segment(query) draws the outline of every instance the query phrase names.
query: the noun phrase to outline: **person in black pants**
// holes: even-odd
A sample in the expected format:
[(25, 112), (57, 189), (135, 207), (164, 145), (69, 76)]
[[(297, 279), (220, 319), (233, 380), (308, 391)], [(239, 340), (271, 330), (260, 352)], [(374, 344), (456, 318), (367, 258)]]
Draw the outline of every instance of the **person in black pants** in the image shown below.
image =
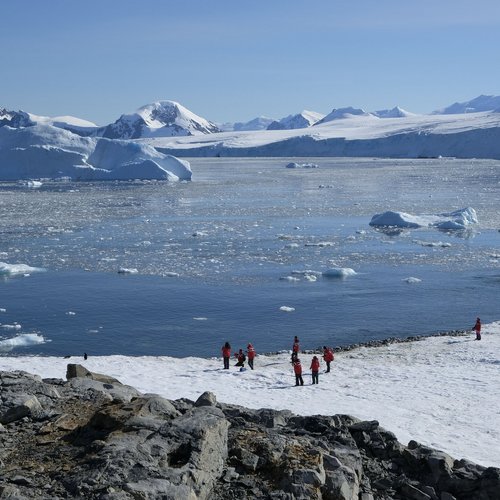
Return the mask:
[(302, 366), (298, 356), (294, 356), (292, 362), (294, 370), (296, 383), (294, 384), (297, 386), (301, 385), (302, 387), (304, 384), (302, 377)]

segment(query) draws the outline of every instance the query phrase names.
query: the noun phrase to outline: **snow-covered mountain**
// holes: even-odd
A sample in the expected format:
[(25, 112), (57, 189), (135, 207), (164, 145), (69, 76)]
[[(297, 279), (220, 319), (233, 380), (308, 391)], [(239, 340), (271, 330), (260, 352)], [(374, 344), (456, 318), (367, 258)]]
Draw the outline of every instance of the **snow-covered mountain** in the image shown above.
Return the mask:
[(407, 111), (403, 109), (398, 106), (391, 109), (380, 110), (370, 113), (380, 118), (401, 118), (411, 116), (415, 116), (415, 114)]
[(31, 120), (30, 116), (28, 113), (21, 111), (10, 111), (4, 108), (0, 108), (0, 127), (6, 126), (13, 127), (22, 127), (31, 126), (35, 124), (35, 122)]
[(312, 111), (305, 110), (300, 113), (294, 115), (290, 115), (278, 121), (273, 121), (267, 128), (267, 130), (287, 130), (305, 128), (310, 126), (323, 119), (325, 115)]
[(314, 125), (318, 125), (332, 121), (347, 118), (358, 117), (362, 117), (373, 116), (373, 115), (360, 108), (346, 107), (334, 109), (327, 115), (315, 123)]
[(229, 132), (207, 135), (196, 139), (187, 137), (174, 140), (168, 138), (143, 140), (164, 153), (179, 156), (249, 156), (312, 157), (316, 156), (347, 157), (377, 157), (414, 158), (447, 157), (500, 159), (500, 112), (484, 112), (455, 115), (416, 115), (397, 118), (379, 118), (371, 114), (361, 115), (353, 115), (343, 118), (339, 118), (302, 129), (246, 132)]
[[(90, 122), (67, 116), (51, 118), (42, 117), (21, 111), (12, 112), (0, 108), (0, 180), (31, 179), (66, 176), (77, 179), (191, 179), (191, 172), (188, 164), (165, 155), (185, 156), (271, 156), (292, 157), (296, 156), (397, 157), (401, 158), (438, 157), (483, 158), (500, 159), (500, 97), (481, 96), (460, 105), (464, 113), (458, 114), (459, 104), (450, 106), (438, 114), (416, 115), (397, 107), (372, 113), (353, 107), (335, 109), (329, 114), (310, 126), (315, 117), (305, 112), (282, 119), (282, 130), (245, 130), (220, 132), (214, 124), (196, 115), (174, 101), (161, 101), (140, 108), (136, 113), (124, 115), (114, 123), (105, 127), (98, 127)], [(478, 112), (470, 112), (485, 107), (493, 110)]]
[(231, 124), (231, 128), (225, 128), (226, 131), (232, 130), (237, 131), (249, 131), (264, 130), (275, 120), (264, 116), (259, 116), (247, 122), (238, 122)]
[(434, 111), (434, 114), (454, 114), (473, 113), (500, 110), (500, 96), (485, 95), (481, 95), (471, 100), (460, 103), (457, 102), (447, 107)]
[(122, 115), (117, 121), (101, 129), (97, 134), (103, 137), (114, 139), (135, 139), (147, 137), (167, 137), (200, 135), (220, 132), (219, 128), (213, 123), (193, 113), (175, 101), (159, 101), (139, 108), (135, 113)]

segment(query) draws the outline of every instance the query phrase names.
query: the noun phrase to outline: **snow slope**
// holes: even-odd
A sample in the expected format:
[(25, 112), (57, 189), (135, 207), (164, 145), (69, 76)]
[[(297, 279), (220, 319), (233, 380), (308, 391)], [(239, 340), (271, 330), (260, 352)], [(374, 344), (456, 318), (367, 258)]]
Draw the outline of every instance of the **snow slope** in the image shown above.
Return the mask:
[[(241, 372), (233, 366), (228, 370), (222, 370), (222, 359), (111, 356), (107, 357), (89, 357), (85, 362), (81, 356), (68, 359), (49, 357), (0, 357), (0, 370), (23, 370), (45, 377), (65, 378), (67, 362), (80, 363), (93, 371), (108, 374), (144, 392), (156, 393), (171, 399), (186, 397), (195, 401), (205, 390), (214, 392), (220, 401), (256, 408), (289, 409), (298, 414), (348, 414), (367, 420), (377, 419), (383, 427), (394, 432), (403, 444), (412, 439), (447, 452), (456, 458), (465, 458), (487, 466), (500, 466), (500, 356), (500, 321), (483, 326), (483, 340), (476, 342), (472, 333), (459, 337), (441, 336), (414, 342), (392, 344), (375, 348), (360, 348), (350, 351), (336, 353), (331, 374), (324, 374), (324, 362), (321, 368), (318, 385), (311, 385), (309, 370), (312, 354), (301, 354), (305, 374), (303, 387), (295, 387), (289, 353), (256, 357), (254, 371), (248, 370)], [(23, 344), (23, 336), (0, 340), (0, 349), (6, 351)], [(44, 341), (40, 336), (24, 340), (28, 342)], [(214, 346), (215, 354), (219, 354), (218, 347)]]
[(145, 141), (163, 152), (180, 156), (317, 156), (376, 157), (410, 158), (447, 156), (465, 158), (487, 158), (500, 159), (500, 113), (491, 112), (447, 115), (412, 115), (404, 117), (382, 119), (372, 115), (351, 115), (345, 118), (339, 118), (303, 129), (216, 133), (195, 138), (183, 137), (150, 139)]

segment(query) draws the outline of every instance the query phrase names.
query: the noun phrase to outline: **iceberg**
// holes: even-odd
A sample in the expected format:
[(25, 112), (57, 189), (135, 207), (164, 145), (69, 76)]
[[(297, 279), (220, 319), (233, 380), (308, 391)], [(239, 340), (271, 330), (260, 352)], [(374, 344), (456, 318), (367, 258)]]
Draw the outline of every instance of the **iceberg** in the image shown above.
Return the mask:
[(2, 340), (0, 340), (0, 352), (7, 352), (19, 347), (23, 347), (33, 345), (46, 343), (46, 339), (42, 336), (38, 334), (34, 333), (28, 334), (21, 334), (15, 337)]
[(344, 278), (350, 276), (356, 275), (357, 274), (353, 269), (349, 268), (332, 268), (327, 270), (322, 273), (322, 276), (328, 278)]
[(416, 228), (429, 227), (434, 227), (443, 230), (464, 230), (468, 226), (478, 222), (476, 211), (470, 207), (447, 213), (432, 215), (414, 215), (403, 212), (389, 211), (374, 215), (369, 224), (370, 226), (381, 227)]
[(32, 267), (25, 264), (9, 264), (4, 262), (0, 262), (0, 276), (26, 275), (35, 272), (43, 272), (46, 270), (43, 268)]
[(72, 180), (127, 180), (131, 179), (176, 181), (181, 180), (191, 180), (192, 173), (189, 162), (159, 152), (152, 146), (131, 141), (100, 138), (81, 137), (69, 131), (45, 124), (22, 128), (13, 128), (6, 126), (0, 128), (0, 180), (25, 180), (66, 177)]

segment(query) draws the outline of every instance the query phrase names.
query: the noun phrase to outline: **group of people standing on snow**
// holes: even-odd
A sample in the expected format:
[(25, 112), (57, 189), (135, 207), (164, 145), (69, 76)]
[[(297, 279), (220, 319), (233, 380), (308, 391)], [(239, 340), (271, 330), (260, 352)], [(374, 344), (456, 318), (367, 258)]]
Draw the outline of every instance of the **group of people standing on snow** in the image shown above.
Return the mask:
[[(295, 386), (303, 386), (304, 382), (302, 376), (302, 365), (299, 358), (300, 344), (298, 337), (295, 335), (292, 347), (291, 363), (295, 374)], [(252, 344), (248, 342), (246, 355), (241, 348), (235, 355), (237, 359), (236, 367), (243, 368), (246, 360), (248, 360), (248, 366), (253, 370), (256, 353)], [(312, 359), (310, 367), (312, 378), (312, 384), (319, 384), (320, 359), (315, 354)], [(331, 372), (331, 363), (334, 359), (334, 353), (332, 348), (323, 346), (323, 358), (326, 364), (326, 369), (325, 373)], [(228, 341), (222, 347), (222, 353), (224, 365), (224, 369), (229, 369), (231, 354), (231, 347)], [(472, 329), (476, 336), (476, 340), (481, 340), (481, 322), (478, 316), (476, 322)]]
[[(292, 363), (296, 382), (295, 386), (304, 385), (302, 374), (302, 365), (299, 358), (300, 346), (299, 340), (296, 335), (293, 340), (291, 363)], [(237, 358), (236, 367), (244, 368), (245, 361), (248, 361), (248, 366), (253, 370), (256, 353), (253, 346), (250, 342), (247, 346), (246, 356), (242, 348), (234, 355)], [(310, 368), (312, 376), (312, 384), (319, 384), (320, 359), (315, 355), (312, 359)], [(222, 347), (222, 352), (224, 369), (229, 369), (231, 354), (231, 346), (228, 341)], [(323, 346), (323, 358), (326, 363), (326, 373), (330, 373), (330, 365), (334, 358), (333, 349)]]
[[(295, 386), (303, 386), (304, 382), (302, 376), (302, 365), (299, 358), (300, 346), (299, 340), (297, 336), (295, 336), (292, 348), (291, 364), (292, 363), (295, 376)], [(310, 367), (312, 378), (312, 384), (318, 384), (319, 382), (320, 359), (315, 354), (312, 359)], [(323, 346), (323, 358), (325, 361), (327, 366), (326, 373), (330, 373), (330, 365), (334, 358), (333, 350), (329, 347)]]
[[(255, 350), (252, 344), (250, 342), (247, 346), (247, 354), (243, 353), (243, 349), (239, 349), (238, 353), (234, 355), (237, 359), (235, 366), (242, 368), (244, 367), (244, 363), (248, 360), (248, 365), (253, 371), (254, 367), (254, 361), (256, 354)], [(222, 353), (223, 359), (224, 369), (229, 369), (230, 360), (231, 356), (231, 346), (229, 342), (225, 342), (225, 343), (222, 347)]]

